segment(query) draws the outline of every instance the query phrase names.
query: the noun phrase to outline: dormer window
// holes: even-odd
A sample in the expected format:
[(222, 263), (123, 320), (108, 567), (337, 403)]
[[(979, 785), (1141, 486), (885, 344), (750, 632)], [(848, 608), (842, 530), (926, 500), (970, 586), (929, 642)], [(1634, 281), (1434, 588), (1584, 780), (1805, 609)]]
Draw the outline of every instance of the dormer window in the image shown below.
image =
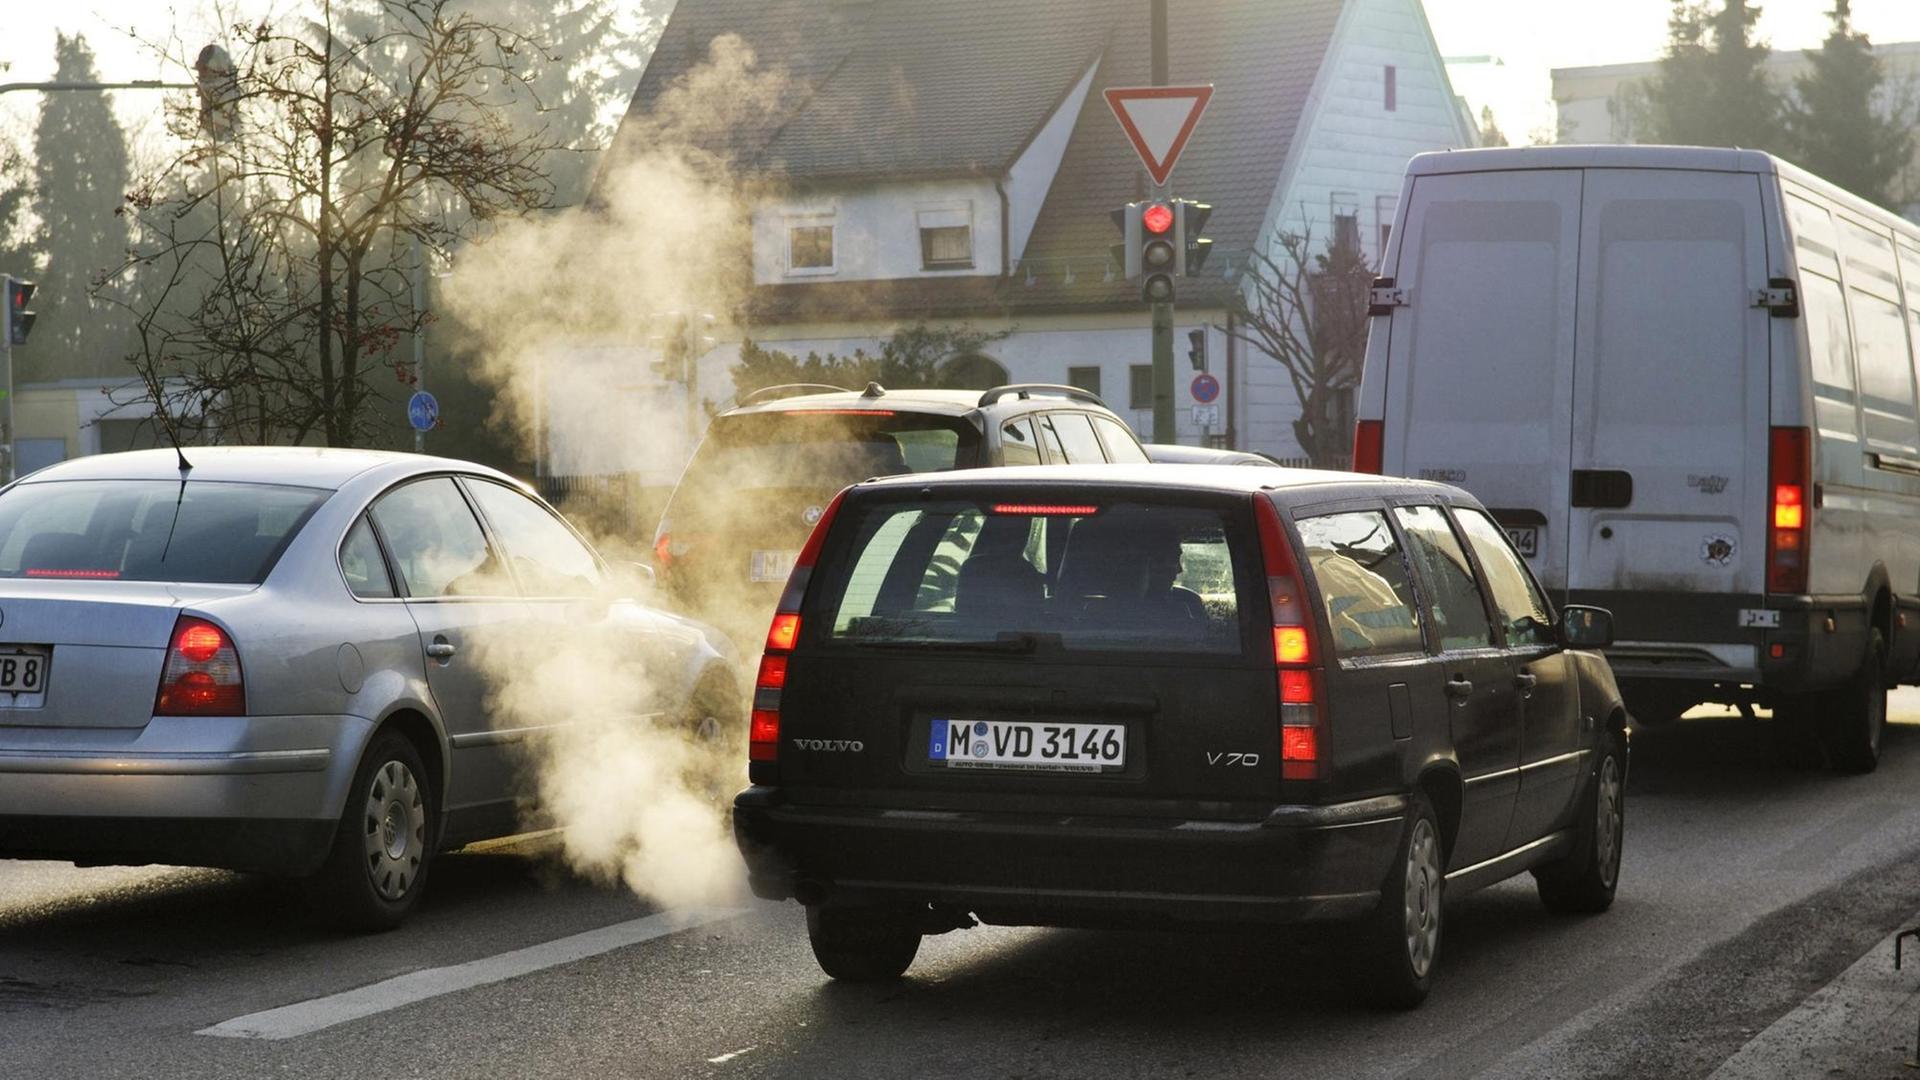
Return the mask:
[(835, 228), (831, 216), (789, 217), (787, 224), (787, 269), (789, 274), (831, 274), (835, 268)]
[(917, 214), (924, 270), (930, 271), (968, 269), (973, 267), (971, 206), (920, 209)]

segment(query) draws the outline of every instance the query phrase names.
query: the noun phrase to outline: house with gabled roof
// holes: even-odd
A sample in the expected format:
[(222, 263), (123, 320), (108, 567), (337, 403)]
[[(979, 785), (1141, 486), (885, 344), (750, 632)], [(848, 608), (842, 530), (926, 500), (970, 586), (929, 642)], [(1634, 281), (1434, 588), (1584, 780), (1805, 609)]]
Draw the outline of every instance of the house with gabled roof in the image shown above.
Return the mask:
[[(1140, 431), (1151, 431), (1150, 312), (1112, 259), (1112, 208), (1153, 193), (1145, 172), (1100, 93), (1106, 87), (1149, 84), (1148, 4), (1130, 0), (679, 0), (630, 106), (625, 138), (721, 34), (738, 34), (763, 62), (782, 65), (793, 85), (782, 108), (726, 133), (732, 158), (771, 183), (752, 212), (751, 286), (736, 322), (759, 345), (800, 354), (870, 350), (902, 325), (953, 323), (1006, 334), (973, 362), (978, 380), (1070, 382), (1098, 392)], [(1189, 356), (1178, 356), (1179, 440), (1298, 457), (1291, 425), (1300, 408), (1281, 365), (1236, 338), (1228, 304), (1249, 252), (1285, 231), (1355, 229), (1372, 258), (1384, 251), (1406, 161), (1417, 152), (1471, 146), (1476, 129), (1452, 89), (1419, 0), (1171, 0), (1170, 82), (1214, 84), (1215, 95), (1171, 177), (1170, 194), (1211, 203), (1214, 252), (1200, 277), (1180, 282), (1176, 320), (1178, 351), (1190, 351), (1225, 385), (1217, 410), (1195, 409), (1187, 389)], [(724, 342), (700, 360), (700, 395), (724, 405), (739, 344)]]

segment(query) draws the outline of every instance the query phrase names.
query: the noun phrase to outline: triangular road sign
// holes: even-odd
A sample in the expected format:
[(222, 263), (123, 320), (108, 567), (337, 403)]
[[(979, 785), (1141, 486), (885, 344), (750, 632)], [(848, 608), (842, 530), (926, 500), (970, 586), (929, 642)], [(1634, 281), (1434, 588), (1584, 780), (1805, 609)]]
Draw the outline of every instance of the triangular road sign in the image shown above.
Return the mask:
[(1213, 94), (1212, 85), (1205, 86), (1109, 88), (1104, 91), (1106, 100), (1156, 185), (1165, 185), (1175, 165)]

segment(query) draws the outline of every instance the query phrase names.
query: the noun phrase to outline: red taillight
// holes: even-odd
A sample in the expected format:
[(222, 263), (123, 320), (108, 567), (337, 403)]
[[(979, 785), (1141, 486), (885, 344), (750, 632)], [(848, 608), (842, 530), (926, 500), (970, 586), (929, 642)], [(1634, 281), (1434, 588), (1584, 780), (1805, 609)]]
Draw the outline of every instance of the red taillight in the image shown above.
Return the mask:
[(1320, 777), (1319, 743), (1323, 720), (1318, 700), (1318, 670), (1313, 666), (1315, 654), (1304, 585), (1278, 510), (1264, 493), (1255, 493), (1253, 500), (1271, 607), (1274, 658), (1280, 707), (1282, 778), (1288, 780), (1310, 780)]
[(749, 754), (749, 762), (776, 762), (777, 758), (780, 727), (780, 712), (777, 707), (769, 709), (756, 708), (751, 712)]
[(773, 618), (765, 645), (766, 650), (770, 652), (777, 651), (784, 652), (791, 651), (797, 641), (800, 625), (800, 615), (789, 612), (778, 612)]
[(120, 577), (120, 571), (108, 569), (70, 569), (28, 568), (24, 575), (29, 578), (54, 579), (113, 580)]
[(234, 644), (223, 629), (206, 620), (182, 615), (176, 623), (154, 708), (155, 715), (244, 715), (246, 711), (243, 679)]
[(1363, 419), (1356, 422), (1352, 455), (1352, 470), (1357, 473), (1382, 474), (1384, 454), (1384, 421)]
[(653, 548), (656, 570), (664, 570), (671, 566), (673, 559), (670, 533), (662, 530), (657, 536)]
[[(844, 489), (829, 502), (797, 557), (769, 629), (757, 679), (750, 725), (749, 763), (773, 764), (777, 762), (782, 692), (787, 680), (789, 656), (799, 640), (801, 625), (800, 611), (813, 568), (818, 560), (825, 538), (846, 495)], [(774, 778), (771, 773), (752, 775), (754, 782), (769, 782)]]
[(1812, 492), (1810, 431), (1803, 427), (1774, 427), (1770, 433), (1769, 478), (1770, 504), (1767, 555), (1768, 591), (1772, 593), (1797, 594), (1806, 592), (1808, 585), (1809, 510)]

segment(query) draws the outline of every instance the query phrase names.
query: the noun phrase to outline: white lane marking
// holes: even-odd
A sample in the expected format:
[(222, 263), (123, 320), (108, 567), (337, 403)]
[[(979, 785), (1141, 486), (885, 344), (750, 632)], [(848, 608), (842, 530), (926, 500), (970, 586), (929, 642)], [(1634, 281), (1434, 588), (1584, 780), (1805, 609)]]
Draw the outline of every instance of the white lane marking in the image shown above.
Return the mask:
[(419, 970), (351, 990), (234, 1018), (195, 1032), (200, 1035), (236, 1038), (273, 1039), (293, 1038), (442, 995), (486, 985), (588, 958), (698, 926), (746, 914), (745, 908), (697, 908), (663, 912), (457, 965)]
[[(1907, 1060), (1914, 1031), (1915, 999), (1920, 997), (1914, 965), (1920, 962), (1920, 949), (1906, 948), (1901, 972), (1894, 971), (1894, 935), (1890, 934), (1871, 948), (1849, 968), (1753, 1038), (1710, 1075), (1709, 1080), (1825, 1075), (1832, 1063), (1865, 1061), (1873, 1055), (1870, 1048), (1902, 1046), (1881, 1053), (1887, 1072), (1897, 1074), (1900, 1062)], [(1920, 923), (1920, 912), (1902, 925)]]
[(745, 1048), (706, 1059), (709, 1064), (721, 1064), (747, 1053), (756, 1048), (755, 1046), (750, 1046)]

